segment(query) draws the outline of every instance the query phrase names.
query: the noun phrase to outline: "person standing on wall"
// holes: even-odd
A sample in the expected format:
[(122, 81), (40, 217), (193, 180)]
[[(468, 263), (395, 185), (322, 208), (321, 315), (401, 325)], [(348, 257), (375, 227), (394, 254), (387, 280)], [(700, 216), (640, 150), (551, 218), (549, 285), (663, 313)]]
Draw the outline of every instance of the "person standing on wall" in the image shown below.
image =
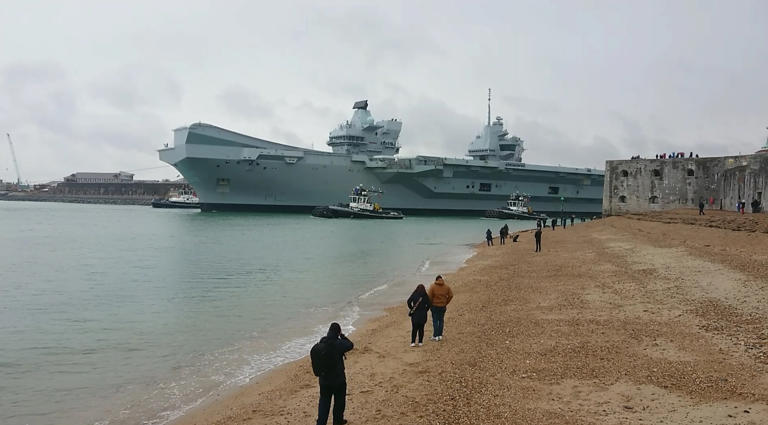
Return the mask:
[(441, 275), (437, 275), (435, 281), (430, 287), (428, 293), (429, 298), (432, 304), (431, 309), (433, 325), (433, 336), (431, 339), (434, 341), (441, 341), (443, 336), (444, 318), (447, 306), (453, 298), (453, 294), (451, 289), (444, 281)]

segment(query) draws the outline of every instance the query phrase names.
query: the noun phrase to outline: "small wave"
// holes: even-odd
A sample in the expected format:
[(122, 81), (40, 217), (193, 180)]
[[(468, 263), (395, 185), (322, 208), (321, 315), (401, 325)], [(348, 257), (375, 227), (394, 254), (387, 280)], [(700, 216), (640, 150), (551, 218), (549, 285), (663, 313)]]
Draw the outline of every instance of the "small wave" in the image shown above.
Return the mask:
[[(311, 334), (303, 337), (296, 338), (284, 344), (272, 352), (252, 356), (249, 364), (240, 369), (234, 377), (228, 379), (223, 376), (219, 377), (222, 382), (217, 389), (189, 404), (174, 410), (167, 410), (159, 413), (155, 419), (142, 422), (146, 425), (165, 425), (180, 417), (191, 409), (199, 405), (213, 394), (236, 385), (245, 385), (252, 379), (279, 366), (299, 359), (308, 355), (311, 346), (327, 333), (327, 325), (321, 325), (314, 328)], [(341, 312), (338, 322), (345, 333), (350, 333), (357, 329), (352, 325), (360, 316), (360, 309), (358, 305), (350, 302)], [(388, 285), (381, 285), (368, 293), (383, 289)]]
[(431, 262), (430, 259), (426, 259), (428, 260), (423, 261), (418, 268), (418, 272), (422, 273), (427, 271), (429, 268)]
[(375, 293), (385, 289), (389, 286), (387, 284), (383, 284), (367, 292), (358, 298), (363, 299), (367, 298)]

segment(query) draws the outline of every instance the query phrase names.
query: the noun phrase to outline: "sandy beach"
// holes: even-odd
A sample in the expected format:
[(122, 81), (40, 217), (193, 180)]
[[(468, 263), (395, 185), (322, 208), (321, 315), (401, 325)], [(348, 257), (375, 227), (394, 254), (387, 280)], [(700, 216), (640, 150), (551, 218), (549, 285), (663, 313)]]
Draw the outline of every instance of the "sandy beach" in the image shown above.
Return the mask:
[[(409, 348), (410, 324), (405, 305), (394, 306), (350, 335), (356, 346), (346, 359), (348, 390), (346, 417), (351, 424), (630, 424), (639, 423), (768, 424), (768, 232), (768, 216), (715, 211), (699, 217), (694, 209), (673, 212), (612, 217), (553, 231), (545, 228), (541, 253), (534, 253), (533, 233), (522, 233), (517, 243), (487, 248), (483, 242), (463, 269), (444, 277), (456, 295), (447, 310), (444, 341), (426, 341), (422, 348)], [(315, 419), (318, 390), (308, 357), (283, 366), (241, 388), (192, 411), (174, 424), (313, 424)]]

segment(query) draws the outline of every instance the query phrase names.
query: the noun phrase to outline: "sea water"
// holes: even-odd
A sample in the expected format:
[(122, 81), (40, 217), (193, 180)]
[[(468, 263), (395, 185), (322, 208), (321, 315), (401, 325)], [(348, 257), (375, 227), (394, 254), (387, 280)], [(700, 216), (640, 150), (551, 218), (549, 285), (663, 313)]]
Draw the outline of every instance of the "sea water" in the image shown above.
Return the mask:
[[(90, 205), (0, 201), (0, 423), (8, 425), (115, 424), (165, 424), (212, 395), (242, 384), (273, 367), (304, 356), (332, 320), (340, 322), (346, 332), (352, 332), (361, 319), (380, 311), (383, 306), (403, 302), (418, 283), (429, 284), (437, 275), (457, 269), (472, 252), (472, 245), (483, 240), (487, 227), (497, 234), (502, 221), (478, 218), (412, 217), (397, 221), (381, 220), (322, 219), (300, 214), (204, 213), (192, 210), (162, 210), (136, 206)], [(532, 227), (533, 221), (506, 221), (512, 230)]]

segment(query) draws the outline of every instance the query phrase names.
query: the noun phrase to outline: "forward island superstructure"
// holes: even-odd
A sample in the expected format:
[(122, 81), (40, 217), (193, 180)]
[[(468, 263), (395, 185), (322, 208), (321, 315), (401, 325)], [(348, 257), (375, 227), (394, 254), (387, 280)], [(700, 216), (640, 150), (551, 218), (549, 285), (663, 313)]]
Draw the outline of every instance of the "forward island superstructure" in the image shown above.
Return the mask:
[(331, 131), (327, 142), (332, 152), (297, 147), (248, 136), (208, 124), (198, 123), (175, 129), (173, 146), (159, 150), (160, 159), (176, 168), (196, 190), (203, 211), (230, 210), (311, 211), (315, 206), (343, 202), (348, 188), (357, 185), (378, 188), (386, 194), (388, 207), (412, 214), (481, 214), (504, 203), (511, 193), (526, 193), (530, 198), (530, 205), (537, 211), (551, 214), (562, 213), (590, 216), (600, 214), (604, 174), (602, 170), (528, 164), (521, 161), (525, 141), (508, 133), (500, 116), (491, 122), (489, 93), (488, 120), (482, 131), (470, 144), (465, 158), (449, 158), (432, 156), (398, 157), (400, 149), (399, 138), (403, 123), (396, 119), (374, 121), (365, 100), (354, 103), (352, 117)]

